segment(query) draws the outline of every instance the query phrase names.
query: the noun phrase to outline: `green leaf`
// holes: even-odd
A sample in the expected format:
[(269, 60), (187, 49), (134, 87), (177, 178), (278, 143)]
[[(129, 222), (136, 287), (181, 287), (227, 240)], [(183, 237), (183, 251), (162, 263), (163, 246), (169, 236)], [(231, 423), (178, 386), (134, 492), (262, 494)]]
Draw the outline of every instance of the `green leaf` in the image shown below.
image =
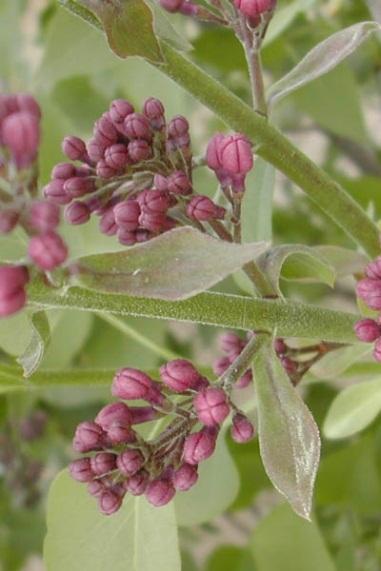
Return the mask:
[(328, 353), (311, 368), (311, 373), (316, 377), (320, 379), (336, 379), (343, 373), (353, 364), (361, 360), (365, 356), (369, 354), (372, 349), (369, 345), (357, 343), (348, 347), (344, 347)]
[(272, 212), (273, 194), (275, 182), (275, 168), (260, 157), (255, 161), (255, 167), (252, 172), (248, 177), (246, 185), (247, 189), (244, 195), (242, 206), (242, 237), (245, 242), (270, 241), (272, 238)]
[(176, 524), (173, 504), (160, 508), (151, 507), (144, 497), (135, 498), (131, 496), (127, 496), (120, 511), (109, 517), (102, 515), (98, 510), (96, 500), (88, 494), (85, 486), (72, 480), (65, 470), (54, 481), (49, 494), (47, 520), (48, 531), (44, 546), (44, 559), (47, 571), (104, 571), (108, 569), (115, 571), (180, 571), (181, 567)]
[(381, 411), (381, 378), (376, 379), (352, 386), (345, 389), (334, 399), (328, 412), (324, 423), (323, 430), (324, 434), (327, 438), (334, 439), (346, 438), (359, 432), (371, 424)]
[(381, 31), (381, 26), (374, 22), (361, 22), (338, 32), (334, 34), (313, 48), (293, 70), (271, 87), (268, 94), (271, 104), (273, 105), (289, 94), (333, 69), (360, 47), (363, 42), (373, 33)]
[(232, 244), (217, 240), (190, 227), (183, 227), (165, 233), (150, 241), (121, 252), (85, 257), (78, 260), (74, 282), (98, 291), (120, 293), (128, 293), (135, 296), (172, 300), (186, 299), (209, 288), (263, 252), (268, 246), (264, 243), (241, 245)]
[(208, 559), (207, 564), (206, 571), (256, 571), (251, 553), (246, 549), (245, 549), (230, 545), (221, 547), (213, 553), (213, 555)]
[(287, 5), (276, 10), (275, 14), (270, 24), (269, 29), (265, 36), (264, 45), (265, 47), (284, 33), (295, 20), (299, 14), (307, 11), (317, 3), (317, 0), (295, 0)]
[[(199, 473), (199, 479), (197, 483), (190, 491), (183, 493), (178, 493), (175, 501), (177, 522), (181, 526), (187, 526), (198, 525), (209, 521), (225, 512), (233, 502), (239, 490), (239, 475), (231, 456), (227, 448), (225, 438), (222, 433), (219, 438), (216, 451), (211, 458), (200, 466)], [(223, 478), (220, 476), (223, 472)]]
[(257, 263), (268, 277), (278, 294), (282, 295), (279, 285), (280, 278), (282, 277), (291, 280), (317, 281), (333, 287), (336, 275), (334, 269), (324, 257), (315, 249), (301, 245), (282, 245), (269, 250), (260, 257)]
[(362, 273), (366, 264), (368, 263), (368, 258), (362, 253), (342, 247), (329, 245), (327, 246), (319, 246), (312, 248), (324, 257), (334, 269), (337, 277), (344, 277), (358, 273)]
[(32, 336), (30, 341), (24, 352), (16, 361), (22, 366), (24, 373), (24, 377), (29, 378), (38, 369), (43, 359), (45, 353), (46, 347), (50, 340), (50, 327), (48, 319), (44, 311), (38, 311), (32, 315), (30, 319), (32, 330)]
[(153, 17), (151, 9), (141, 0), (113, 0), (107, 3), (97, 0), (80, 0), (79, 3), (91, 9), (101, 21), (107, 36), (108, 42), (110, 47), (115, 54), (122, 58), (126, 58), (130, 56), (140, 56), (154, 63), (163, 63), (164, 59), (161, 51), (159, 43), (154, 33), (153, 26)]
[(289, 379), (273, 349), (272, 339), (268, 338), (266, 342), (262, 341), (254, 362), (258, 417), (258, 431), (261, 455), (266, 472), (276, 489), (285, 496), (295, 512), (306, 519), (310, 519), (313, 490), (320, 457), (320, 440), (318, 428), (310, 412)]
[(154, 29), (156, 34), (159, 38), (168, 42), (175, 48), (181, 51), (187, 52), (193, 49), (191, 45), (184, 34), (180, 35), (172, 25), (168, 18), (166, 16), (163, 9), (153, 0), (147, 0), (147, 3), (150, 7), (153, 13), (154, 19)]
[(252, 552), (256, 566), (256, 571), (336, 571), (332, 560), (316, 522), (308, 523), (295, 516), (286, 504), (278, 507), (259, 523), (254, 532), (251, 544)]

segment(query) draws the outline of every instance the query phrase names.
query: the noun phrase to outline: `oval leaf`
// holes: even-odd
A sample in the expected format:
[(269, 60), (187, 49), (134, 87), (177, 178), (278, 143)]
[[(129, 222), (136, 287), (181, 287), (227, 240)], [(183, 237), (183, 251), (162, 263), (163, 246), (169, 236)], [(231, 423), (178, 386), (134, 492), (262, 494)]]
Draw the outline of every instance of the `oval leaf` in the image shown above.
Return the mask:
[(50, 327), (48, 319), (44, 311), (38, 311), (31, 316), (30, 321), (32, 332), (32, 336), (30, 341), (24, 352), (16, 361), (22, 366), (24, 373), (24, 377), (30, 377), (38, 368), (41, 363), (44, 356), (46, 347), (50, 339)]
[(310, 519), (313, 490), (320, 456), (320, 440), (318, 428), (309, 410), (291, 383), (272, 347), (272, 339), (261, 344), (255, 359), (255, 383), (257, 396), (258, 424), (258, 432), (261, 456), (266, 472), (276, 489), (285, 496), (295, 512), (306, 519)]
[(79, 259), (77, 263), (78, 273), (75, 278), (76, 283), (98, 291), (118, 293), (126, 293), (136, 296), (172, 300), (186, 299), (209, 288), (259, 255), (268, 247), (265, 243), (238, 245), (217, 240), (190, 227), (183, 227), (168, 232), (142, 245), (138, 245), (121, 252), (89, 256)]
[(289, 94), (317, 78), (327, 73), (338, 65), (355, 51), (372, 33), (381, 31), (381, 26), (374, 22), (361, 22), (338, 32), (334, 34), (316, 46), (283, 78), (273, 85), (269, 91), (269, 99), (272, 104), (279, 101)]
[(96, 500), (88, 494), (85, 486), (72, 480), (65, 470), (56, 478), (49, 493), (47, 519), (48, 531), (44, 546), (44, 559), (47, 571), (104, 571), (108, 569), (115, 571), (180, 571), (181, 567), (175, 516), (173, 503), (161, 508), (154, 508), (142, 497), (136, 498), (128, 496), (119, 512), (109, 517), (102, 515), (98, 510)]
[(283, 245), (269, 250), (260, 257), (258, 261), (259, 265), (269, 278), (273, 286), (280, 296), (282, 295), (279, 285), (280, 277), (291, 280), (316, 281), (327, 284), (332, 287), (334, 285), (336, 274), (334, 269), (326, 259), (319, 252), (312, 248), (301, 245)]
[(334, 439), (345, 438), (359, 432), (371, 424), (381, 411), (381, 378), (349, 387), (341, 392), (332, 403), (325, 420), (323, 430), (324, 434), (327, 438)]

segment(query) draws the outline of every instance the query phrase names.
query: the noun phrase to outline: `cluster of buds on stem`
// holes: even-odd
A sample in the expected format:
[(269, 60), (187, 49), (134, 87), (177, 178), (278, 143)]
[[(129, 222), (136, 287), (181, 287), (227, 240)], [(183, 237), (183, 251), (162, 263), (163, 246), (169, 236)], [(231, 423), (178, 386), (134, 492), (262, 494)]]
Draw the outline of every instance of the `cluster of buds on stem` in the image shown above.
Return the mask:
[[(75, 480), (87, 484), (89, 493), (97, 498), (101, 512), (109, 516), (119, 509), (127, 493), (137, 496), (144, 494), (152, 505), (159, 507), (169, 503), (176, 493), (189, 490), (198, 481), (198, 465), (213, 455), (221, 425), (232, 411), (233, 415), (231, 431), (232, 438), (239, 443), (247, 442), (254, 437), (254, 427), (244, 414), (231, 402), (229, 391), (219, 383), (211, 384), (188, 360), (176, 359), (163, 365), (159, 371), (161, 382), (156, 382), (145, 373), (137, 369), (127, 368), (120, 369), (115, 375), (112, 386), (112, 395), (119, 400), (104, 407), (92, 422), (83, 422), (77, 427), (73, 443), (74, 450), (85, 455), (70, 464), (70, 473)], [(164, 425), (161, 433), (151, 439), (144, 439), (139, 432), (137, 425), (153, 420)], [(146, 406), (130, 406), (130, 401), (145, 400)]]
[[(367, 265), (365, 269), (365, 278), (359, 281), (356, 288), (358, 297), (364, 301), (369, 308), (375, 311), (381, 312), (381, 257), (378, 257)], [(376, 319), (366, 318), (357, 322), (355, 326), (355, 332), (359, 340), (368, 343), (374, 343), (373, 357), (379, 362), (381, 362), (381, 314)]]
[(65, 262), (68, 254), (67, 247), (57, 232), (60, 219), (60, 211), (58, 206), (47, 201), (39, 199), (37, 195), (37, 162), (40, 139), (40, 125), (41, 113), (39, 105), (33, 97), (27, 94), (0, 95), (0, 176), (3, 181), (0, 197), (0, 235), (8, 235), (20, 226), (28, 236), (28, 244), (25, 264), (0, 266), (0, 317), (8, 316), (22, 309), (26, 302), (26, 294), (25, 287), (29, 280), (29, 270), (31, 266), (42, 272), (51, 271)]

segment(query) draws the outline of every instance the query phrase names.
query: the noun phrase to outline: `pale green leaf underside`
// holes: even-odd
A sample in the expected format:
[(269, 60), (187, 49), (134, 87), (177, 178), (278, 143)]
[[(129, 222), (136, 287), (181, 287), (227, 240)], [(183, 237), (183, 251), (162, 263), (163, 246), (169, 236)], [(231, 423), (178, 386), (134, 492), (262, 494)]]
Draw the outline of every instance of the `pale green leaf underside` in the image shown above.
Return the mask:
[(50, 327), (48, 319), (44, 311), (38, 311), (31, 316), (30, 321), (32, 336), (30, 341), (24, 352), (16, 361), (23, 367), (24, 375), (26, 377), (30, 377), (38, 368), (41, 363), (44, 356), (46, 347), (50, 339)]

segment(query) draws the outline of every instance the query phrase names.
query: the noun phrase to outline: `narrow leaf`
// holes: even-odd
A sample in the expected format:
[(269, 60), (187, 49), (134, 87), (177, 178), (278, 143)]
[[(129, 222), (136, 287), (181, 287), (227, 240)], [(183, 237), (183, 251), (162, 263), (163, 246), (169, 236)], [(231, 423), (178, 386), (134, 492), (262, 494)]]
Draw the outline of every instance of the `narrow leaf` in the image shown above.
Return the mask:
[(311, 369), (312, 374), (320, 379), (335, 379), (341, 375), (353, 364), (360, 361), (365, 356), (370, 353), (372, 349), (368, 344), (358, 343), (350, 346), (341, 348), (335, 351), (330, 352), (317, 362)]
[(184, 34), (180, 35), (172, 25), (172, 24), (165, 14), (164, 10), (161, 8), (155, 0), (147, 0), (147, 3), (152, 10), (154, 18), (153, 24), (156, 35), (161, 39), (171, 44), (175, 48), (184, 52), (192, 51), (192, 46), (188, 41)]
[(294, 69), (272, 86), (268, 94), (272, 104), (279, 101), (286, 96), (306, 84), (327, 73), (338, 65), (360, 47), (363, 42), (373, 33), (381, 31), (381, 26), (374, 22), (361, 22), (338, 32), (334, 34), (313, 48)]
[(295, 512), (306, 519), (310, 519), (313, 490), (320, 456), (320, 439), (317, 426), (310, 412), (291, 383), (272, 347), (272, 339), (260, 345), (255, 361), (255, 383), (257, 394), (258, 408), (258, 430), (261, 455), (266, 472), (276, 489), (285, 496)]
[(109, 517), (103, 515), (98, 511), (96, 499), (88, 494), (85, 485), (74, 482), (65, 471), (58, 475), (51, 488), (48, 501), (47, 525), (48, 531), (44, 546), (44, 559), (47, 571), (104, 571), (108, 569), (115, 571), (180, 571), (181, 567), (175, 516), (173, 503), (160, 509), (150, 506), (144, 497), (127, 496), (120, 511)]
[(349, 387), (341, 392), (334, 400), (331, 405), (325, 420), (323, 428), (324, 435), (328, 438), (333, 439), (345, 438), (353, 435), (359, 432), (371, 424), (381, 411), (381, 378), (373, 380)]
[(259, 258), (258, 263), (270, 280), (279, 295), (282, 295), (280, 288), (279, 283), (281, 277), (291, 280), (317, 281), (333, 287), (336, 275), (334, 269), (326, 259), (315, 249), (301, 245), (283, 245), (267, 251)]
[(327, 246), (317, 246), (312, 249), (323, 256), (334, 269), (337, 277), (344, 277), (358, 273), (362, 273), (366, 264), (368, 263), (368, 258), (363, 254), (354, 250), (350, 250), (342, 247), (329, 245)]
[(272, 239), (272, 210), (273, 196), (275, 181), (275, 171), (274, 167), (263, 159), (259, 157), (256, 161), (255, 167), (247, 180), (247, 189), (244, 195), (242, 206), (242, 235), (245, 242), (253, 242), (262, 240), (266, 241)]
[(266, 249), (267, 245), (263, 242), (255, 244), (236, 245), (217, 240), (190, 227), (182, 227), (166, 233), (144, 244), (135, 246), (126, 251), (85, 257), (78, 260), (75, 282), (91, 289), (105, 292), (126, 293), (136, 296), (172, 300), (186, 299), (209, 288), (259, 255)]
[(24, 352), (16, 361), (22, 366), (24, 373), (24, 377), (29, 378), (37, 370), (44, 356), (46, 347), (50, 340), (50, 328), (48, 319), (44, 311), (38, 311), (31, 316), (30, 321), (32, 332), (32, 336), (30, 341)]

